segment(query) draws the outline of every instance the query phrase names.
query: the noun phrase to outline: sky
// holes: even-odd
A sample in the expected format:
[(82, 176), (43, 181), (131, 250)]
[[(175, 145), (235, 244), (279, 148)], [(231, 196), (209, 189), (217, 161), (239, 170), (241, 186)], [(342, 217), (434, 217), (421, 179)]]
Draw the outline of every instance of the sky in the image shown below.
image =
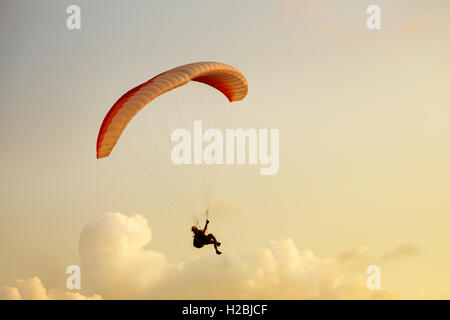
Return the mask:
[[(449, 39), (448, 1), (327, 1), (323, 0), (197, 1), (38, 1), (8, 0), (0, 2), (0, 94), (0, 192), (0, 298), (177, 298), (378, 298), (450, 298), (450, 178)], [(191, 245), (190, 219), (167, 204), (174, 197), (146, 174), (127, 174), (118, 163), (124, 158), (125, 143), (107, 159), (95, 159), (95, 145), (100, 124), (112, 104), (127, 90), (172, 67), (199, 61), (219, 61), (236, 67), (246, 76), (250, 91), (245, 99), (230, 107), (233, 128), (276, 128), (280, 130), (280, 170), (276, 176), (260, 176), (258, 166), (229, 166), (220, 169), (210, 228), (223, 244), (224, 255), (217, 257), (211, 248), (197, 250)], [(190, 84), (179, 91), (155, 102), (155, 111), (187, 97), (217, 100), (210, 88)], [(365, 268), (372, 263), (381, 266), (383, 291), (370, 293), (365, 286)], [(81, 291), (67, 292), (64, 287), (67, 265), (81, 265), (83, 284)], [(366, 8), (373, 3), (381, 7), (381, 30), (366, 29)], [(81, 30), (66, 29), (67, 7), (75, 3), (81, 7)], [(206, 278), (219, 285), (187, 292), (189, 281), (200, 282)], [(141, 117), (141, 129), (152, 116), (151, 110)], [(131, 130), (124, 140), (131, 144), (136, 136)], [(134, 162), (125, 162), (126, 170), (134, 170)], [(166, 175), (159, 170), (156, 174), (164, 179)]]

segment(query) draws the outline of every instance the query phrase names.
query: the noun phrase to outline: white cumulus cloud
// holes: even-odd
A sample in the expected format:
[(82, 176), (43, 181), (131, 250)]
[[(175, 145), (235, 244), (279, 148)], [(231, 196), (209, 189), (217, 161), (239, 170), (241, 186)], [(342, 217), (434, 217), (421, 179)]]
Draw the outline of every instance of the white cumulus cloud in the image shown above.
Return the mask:
[(72, 300), (101, 299), (100, 295), (95, 295), (88, 297), (76, 292), (66, 292), (62, 294), (57, 294), (53, 292), (49, 292), (44, 286), (41, 281), (38, 277), (33, 277), (23, 280), (18, 278), (12, 286), (0, 288), (0, 300), (53, 300), (57, 299)]
[(151, 243), (152, 233), (147, 220), (141, 215), (126, 216), (120, 213), (106, 213), (96, 221), (85, 226), (80, 234), (79, 249), (81, 260), (81, 272), (82, 292), (47, 290), (37, 276), (23, 280), (17, 279), (13, 285), (0, 289), (0, 299), (205, 299), (353, 299), (394, 298), (393, 293), (382, 290), (369, 290), (366, 286), (366, 267), (374, 261), (368, 256), (366, 247), (359, 245), (339, 255), (335, 258), (319, 257), (309, 250), (299, 250), (293, 240), (289, 238), (270, 242), (264, 247), (255, 249), (243, 254), (237, 254), (228, 251), (220, 256), (211, 253), (204, 256), (190, 258), (180, 263), (170, 263), (163, 253), (148, 248)]
[(80, 240), (80, 253), (82, 260), (82, 271), (89, 291), (98, 293), (106, 299), (123, 299), (127, 298), (146, 299), (303, 299), (307, 298), (328, 299), (364, 299), (384, 297), (391, 297), (390, 293), (379, 291), (375, 292), (366, 288), (365, 265), (357, 263), (359, 259), (363, 262), (366, 257), (362, 247), (336, 259), (318, 257), (308, 250), (299, 250), (291, 239), (272, 241), (264, 248), (256, 249), (242, 255), (225, 252), (222, 256), (210, 255), (195, 257), (178, 264), (170, 263), (162, 253), (147, 249), (151, 239), (151, 230), (145, 218), (139, 215), (128, 216), (118, 213), (107, 213), (99, 220), (86, 226), (82, 232)]

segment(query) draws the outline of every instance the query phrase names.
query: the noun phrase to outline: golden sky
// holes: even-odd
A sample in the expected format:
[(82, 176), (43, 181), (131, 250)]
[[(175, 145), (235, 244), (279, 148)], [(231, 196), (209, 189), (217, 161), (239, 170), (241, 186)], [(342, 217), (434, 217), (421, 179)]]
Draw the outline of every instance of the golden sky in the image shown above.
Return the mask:
[[(450, 298), (450, 176), (449, 39), (448, 1), (376, 1), (381, 8), (382, 30), (370, 31), (366, 28), (366, 9), (373, 1), (276, 1), (187, 1), (182, 4), (159, 1), (79, 1), (83, 29), (70, 31), (65, 26), (67, 1), (3, 1), (0, 5), (1, 72), (0, 143), (0, 192), (0, 297), (13, 298), (272, 298)], [(172, 197), (145, 174), (128, 174), (119, 168), (126, 145), (117, 150), (115, 159), (96, 160), (95, 143), (100, 123), (114, 101), (129, 89), (170, 68), (187, 63), (206, 60), (223, 62), (238, 68), (248, 79), (249, 92), (245, 100), (231, 107), (233, 128), (280, 128), (280, 174), (273, 176), (259, 176), (259, 166), (234, 166), (223, 168), (217, 183), (211, 229), (223, 244), (224, 255), (216, 258), (212, 249), (192, 249), (189, 218), (169, 207), (164, 196)], [(82, 265), (83, 289), (77, 293), (64, 291), (67, 265)], [(372, 263), (381, 266), (383, 292), (369, 292), (365, 286), (365, 268)], [(155, 109), (169, 105), (193, 89), (193, 98), (211, 94), (209, 89), (193, 85), (155, 104)], [(190, 282), (206, 278), (220, 285), (182, 294)], [(126, 142), (137, 136), (131, 130)], [(153, 117), (148, 112), (140, 120)]]

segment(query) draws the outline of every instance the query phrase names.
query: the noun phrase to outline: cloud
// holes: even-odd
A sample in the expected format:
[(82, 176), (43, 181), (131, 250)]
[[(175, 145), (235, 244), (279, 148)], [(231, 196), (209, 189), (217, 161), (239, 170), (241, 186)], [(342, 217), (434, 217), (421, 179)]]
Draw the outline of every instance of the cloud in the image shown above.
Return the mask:
[(389, 260), (402, 258), (410, 256), (416, 255), (420, 252), (419, 248), (414, 245), (407, 243), (405, 243), (398, 246), (392, 251), (386, 253), (382, 256), (382, 260), (385, 261)]
[(164, 255), (158, 252), (144, 249), (146, 245), (150, 243), (152, 233), (147, 221), (143, 216), (135, 215), (130, 217), (117, 213), (107, 213), (97, 221), (86, 226), (81, 232), (79, 250), (82, 261), (81, 268), (85, 286), (93, 292), (105, 292), (109, 298), (116, 298), (120, 299), (145, 297), (145, 293), (163, 276), (169, 265)]
[[(237, 254), (227, 251), (217, 257), (212, 250), (205, 250), (206, 255), (193, 257), (179, 263), (172, 263), (160, 252), (149, 249), (152, 237), (152, 232), (147, 220), (141, 215), (126, 216), (120, 213), (105, 213), (100, 219), (85, 226), (80, 235), (79, 250), (81, 261), (82, 292), (87, 294), (47, 290), (39, 278), (35, 277), (24, 280), (17, 280), (14, 285), (0, 289), (0, 298), (5, 299), (194, 299), (383, 299), (394, 298), (395, 294), (382, 290), (369, 290), (366, 286), (366, 268), (372, 261), (365, 246), (359, 245), (344, 252), (335, 258), (320, 258), (309, 250), (299, 250), (292, 239), (287, 238), (277, 241), (271, 241), (264, 247), (252, 250), (244, 254)], [(395, 256), (406, 250), (404, 246), (402, 250), (394, 250)]]
[(18, 278), (13, 286), (0, 288), (0, 300), (47, 300), (51, 299), (78, 300), (94, 299), (97, 300), (102, 298), (98, 295), (87, 297), (79, 293), (67, 292), (60, 295), (55, 293), (49, 293), (42, 283), (38, 277), (33, 277), (23, 280)]
[(145, 218), (139, 215), (128, 216), (118, 213), (107, 213), (99, 220), (86, 226), (82, 232), (80, 240), (80, 249), (84, 287), (90, 292), (95, 292), (107, 299), (274, 299), (303, 299), (307, 298), (328, 299), (365, 299), (383, 297), (388, 297), (387, 292), (374, 292), (367, 289), (365, 283), (365, 265), (359, 269), (355, 267), (364, 255), (361, 250), (337, 259), (316, 257), (310, 250), (300, 251), (291, 239), (272, 241), (264, 248), (255, 249), (241, 256), (227, 251), (220, 257), (213, 254), (192, 258), (177, 264), (170, 263), (162, 253), (147, 249), (151, 239), (151, 230)]

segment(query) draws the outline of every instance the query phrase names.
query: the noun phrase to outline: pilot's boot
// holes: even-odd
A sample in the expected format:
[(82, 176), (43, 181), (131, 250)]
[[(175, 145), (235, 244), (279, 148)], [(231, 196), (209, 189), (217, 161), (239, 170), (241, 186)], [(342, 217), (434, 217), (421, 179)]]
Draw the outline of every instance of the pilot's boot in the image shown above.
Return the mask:
[(216, 254), (220, 255), (221, 253), (218, 249), (218, 247), (217, 249), (218, 245), (221, 245), (217, 242), (214, 243), (214, 249), (215, 247)]

